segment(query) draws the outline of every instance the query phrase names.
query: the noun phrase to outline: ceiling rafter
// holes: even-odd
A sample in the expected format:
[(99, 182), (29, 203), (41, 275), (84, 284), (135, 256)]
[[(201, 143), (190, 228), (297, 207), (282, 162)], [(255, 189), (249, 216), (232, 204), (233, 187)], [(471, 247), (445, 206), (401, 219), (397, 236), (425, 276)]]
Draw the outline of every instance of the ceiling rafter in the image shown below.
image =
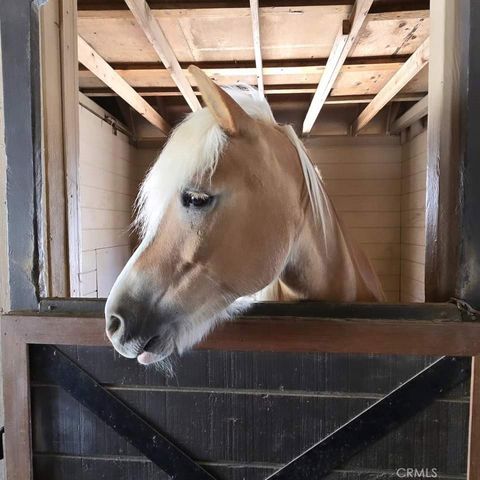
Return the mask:
[(251, 20), (252, 25), (253, 43), (255, 60), (256, 70), (257, 84), (258, 90), (261, 96), (264, 97), (263, 65), (261, 49), (260, 21), (259, 10), (259, 4), (258, 0), (250, 0), (250, 7), (252, 22)]
[(398, 118), (393, 123), (391, 129), (391, 133), (398, 133), (407, 128), (416, 122), (424, 117), (428, 114), (428, 95), (426, 95)]
[(372, 4), (374, 0), (357, 0), (354, 5), (348, 21), (344, 21), (337, 35), (328, 60), (326, 66), (308, 110), (302, 128), (302, 134), (307, 135), (310, 133), (317, 118), (342, 68), (349, 53), (356, 42)]
[(367, 125), (380, 111), (384, 107), (428, 64), (429, 59), (430, 43), (429, 38), (427, 38), (393, 76), (361, 113), (352, 125), (352, 133), (355, 135)]
[(152, 14), (150, 9), (145, 0), (124, 0), (155, 51), (166, 68), (188, 104), (193, 111), (201, 109), (201, 105), (180, 65), (172, 48), (160, 25)]
[(141, 115), (152, 124), (162, 131), (166, 136), (171, 128), (167, 121), (155, 111), (151, 105), (147, 102), (117, 73), (80, 35), (78, 35), (78, 60), (112, 90)]

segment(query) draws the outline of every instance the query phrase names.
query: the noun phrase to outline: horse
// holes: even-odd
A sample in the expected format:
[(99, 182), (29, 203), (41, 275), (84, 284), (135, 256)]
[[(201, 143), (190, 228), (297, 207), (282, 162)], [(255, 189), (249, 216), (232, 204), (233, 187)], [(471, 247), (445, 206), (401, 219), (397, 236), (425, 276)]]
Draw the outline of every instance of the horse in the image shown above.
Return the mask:
[(344, 229), (327, 194), (319, 173), (292, 127), (276, 123), (267, 101), (252, 87), (220, 88), (200, 69), (192, 65), (188, 70), (196, 81), (206, 107), (190, 114), (174, 130), (141, 186), (137, 200), (135, 224), (139, 231), (140, 243), (116, 280), (108, 297), (105, 310), (107, 336), (118, 352), (143, 364), (163, 364), (175, 351), (180, 355), (200, 341), (214, 326), (243, 312), (254, 301), (297, 301), (304, 300), (347, 301), (384, 301), (384, 295), (379, 281), (368, 259)]

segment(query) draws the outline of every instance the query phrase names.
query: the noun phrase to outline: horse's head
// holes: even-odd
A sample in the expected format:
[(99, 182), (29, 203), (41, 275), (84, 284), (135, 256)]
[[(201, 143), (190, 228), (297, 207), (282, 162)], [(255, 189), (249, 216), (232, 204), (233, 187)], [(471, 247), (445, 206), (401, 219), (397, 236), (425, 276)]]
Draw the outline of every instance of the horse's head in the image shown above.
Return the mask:
[(174, 132), (147, 177), (140, 192), (137, 219), (142, 235), (142, 242), (121, 273), (112, 289), (106, 305), (107, 334), (116, 349), (123, 355), (147, 363), (159, 361), (177, 349), (180, 353), (200, 340), (219, 319), (226, 318), (238, 305), (241, 298), (258, 292), (276, 279), (284, 267), (294, 241), (296, 228), (301, 220), (302, 173), (293, 144), (274, 121), (266, 101), (244, 94), (243, 108), (199, 70), (194, 68), (190, 71), (195, 77), (207, 107), (190, 115)]

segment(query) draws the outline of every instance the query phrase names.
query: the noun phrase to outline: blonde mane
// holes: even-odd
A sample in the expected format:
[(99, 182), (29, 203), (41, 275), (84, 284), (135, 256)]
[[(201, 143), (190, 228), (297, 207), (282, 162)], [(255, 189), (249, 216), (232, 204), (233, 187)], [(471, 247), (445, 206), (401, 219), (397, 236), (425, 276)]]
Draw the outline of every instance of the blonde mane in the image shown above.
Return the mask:
[[(204, 108), (188, 115), (174, 130), (158, 158), (146, 177), (140, 189), (136, 204), (137, 214), (135, 224), (143, 238), (153, 236), (173, 195), (189, 185), (196, 176), (213, 175), (222, 152), (228, 141), (228, 137), (218, 124), (208, 109)], [(319, 174), (309, 157), (303, 144), (291, 126), (287, 125), (280, 127), (295, 147), (298, 153), (315, 219), (321, 226), (327, 218), (331, 221), (332, 211)], [(225, 87), (226, 92), (252, 117), (267, 123), (278, 125), (267, 102), (254, 87), (246, 85)], [(326, 233), (324, 229), (324, 240), (327, 247)]]

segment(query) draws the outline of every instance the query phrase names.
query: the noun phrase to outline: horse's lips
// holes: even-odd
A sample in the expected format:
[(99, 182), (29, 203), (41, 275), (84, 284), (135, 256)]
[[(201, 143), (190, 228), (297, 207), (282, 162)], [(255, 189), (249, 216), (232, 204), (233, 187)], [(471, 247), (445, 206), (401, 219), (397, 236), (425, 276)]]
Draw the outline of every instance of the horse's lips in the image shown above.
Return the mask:
[[(148, 365), (163, 360), (171, 354), (173, 350), (173, 343), (170, 339), (166, 344), (158, 337), (154, 337), (149, 341), (145, 347), (144, 351), (137, 356), (137, 362), (143, 365)], [(157, 348), (159, 347), (160, 352), (156, 353), (148, 350)]]
[(144, 351), (139, 355), (137, 356), (137, 360), (140, 364), (144, 365), (148, 365), (152, 363), (154, 363), (162, 359), (163, 357), (164, 356), (160, 355), (149, 352)]

